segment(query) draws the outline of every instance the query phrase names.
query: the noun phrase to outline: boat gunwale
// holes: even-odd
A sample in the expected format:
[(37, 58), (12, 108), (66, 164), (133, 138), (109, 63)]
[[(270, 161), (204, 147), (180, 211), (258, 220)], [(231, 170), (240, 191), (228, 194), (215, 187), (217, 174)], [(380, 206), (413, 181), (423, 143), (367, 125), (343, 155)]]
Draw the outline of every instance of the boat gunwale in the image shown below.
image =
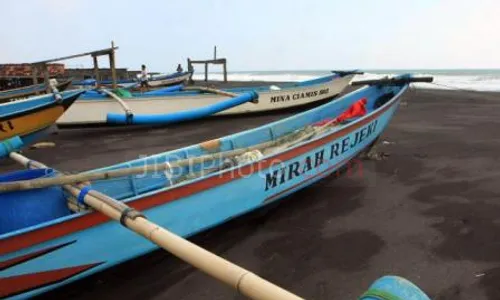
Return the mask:
[[(44, 82), (39, 84), (31, 85), (28, 86), (11, 89), (0, 91), (0, 100), (10, 99), (11, 98), (21, 97), (26, 95), (30, 95), (35, 92), (42, 92), (45, 90), (45, 86)], [(62, 87), (60, 86), (70, 85), (72, 81), (73, 80), (69, 79), (57, 84), (56, 87)], [(14, 92), (23, 91), (23, 90), (27, 90), (23, 93), (22, 93), (11, 95), (10, 94)], [(42, 91), (38, 89), (43, 88)], [(24, 99), (20, 99), (19, 101), (22, 100), (26, 100)], [(17, 101), (19, 100), (14, 100)]]
[[(72, 100), (73, 97), (78, 97), (85, 91), (81, 90), (71, 90), (67, 91), (61, 92), (63, 98), (61, 102), (57, 102), (55, 99), (51, 102), (42, 103), (22, 110), (10, 112), (6, 114), (0, 114), (0, 122), (7, 120), (24, 116), (33, 113), (61, 105), (61, 106), (66, 107), (65, 103), (69, 101), (74, 101), (78, 99)], [(18, 101), (32, 101), (40, 99), (44, 97), (53, 97), (53, 94), (45, 94), (47, 95), (42, 95), (35, 98), (31, 98), (20, 100)], [(5, 103), (1, 103), (0, 106), (6, 105), (5, 106), (11, 105), (15, 102), (9, 102)]]

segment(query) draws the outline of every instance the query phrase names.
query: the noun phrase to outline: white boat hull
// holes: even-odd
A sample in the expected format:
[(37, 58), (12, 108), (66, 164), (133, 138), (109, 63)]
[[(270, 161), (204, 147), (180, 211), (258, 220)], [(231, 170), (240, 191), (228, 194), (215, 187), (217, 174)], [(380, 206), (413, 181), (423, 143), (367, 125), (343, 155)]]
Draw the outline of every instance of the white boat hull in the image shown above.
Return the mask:
[[(241, 114), (276, 110), (294, 107), (332, 98), (341, 93), (350, 82), (354, 75), (349, 75), (322, 83), (308, 86), (301, 86), (279, 90), (272, 90), (259, 93), (258, 103), (246, 103), (218, 113), (214, 115), (222, 115)], [(202, 94), (192, 95), (178, 95), (162, 96), (140, 97), (123, 99), (134, 114), (163, 114), (189, 110), (214, 104), (223, 100), (227, 99), (227, 97), (210, 94)], [(106, 124), (107, 113), (124, 113), (122, 106), (115, 100), (109, 98), (101, 99), (77, 100), (63, 115), (55, 124), (62, 125)]]
[(191, 74), (189, 73), (188, 72), (187, 74), (180, 76), (172, 78), (162, 79), (155, 79), (154, 77), (149, 81), (148, 82), (149, 86), (154, 87), (158, 87), (176, 84), (181, 83), (188, 80)]

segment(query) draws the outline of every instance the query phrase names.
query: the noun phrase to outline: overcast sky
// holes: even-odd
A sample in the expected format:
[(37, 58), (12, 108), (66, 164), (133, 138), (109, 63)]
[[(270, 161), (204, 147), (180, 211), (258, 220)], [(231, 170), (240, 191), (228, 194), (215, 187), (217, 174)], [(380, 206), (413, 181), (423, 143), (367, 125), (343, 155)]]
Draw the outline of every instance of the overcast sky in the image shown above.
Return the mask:
[[(151, 71), (170, 72), (180, 63), (185, 67), (187, 57), (198, 59), (210, 58), (216, 43), (219, 55), (228, 58), (228, 71), (265, 70), (364, 69), (445, 68), (500, 68), (500, 0), (494, 0), (321, 0), (156, 0), (152, 1), (98, 0), (19, 0), (2, 2), (0, 13), (1, 32), (0, 63), (29, 62), (109, 47), (112, 39), (120, 48), (117, 52), (117, 66), (138, 69), (144, 62)], [(91, 58), (65, 61), (67, 67), (91, 66)], [(101, 67), (108, 67), (108, 60), (100, 60)]]

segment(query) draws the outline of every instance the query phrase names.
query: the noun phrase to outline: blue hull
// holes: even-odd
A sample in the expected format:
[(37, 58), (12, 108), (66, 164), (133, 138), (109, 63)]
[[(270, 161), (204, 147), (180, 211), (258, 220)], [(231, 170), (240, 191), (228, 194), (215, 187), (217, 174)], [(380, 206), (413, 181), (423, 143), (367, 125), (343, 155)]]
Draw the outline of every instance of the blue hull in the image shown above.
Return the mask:
[[(59, 102), (53, 94), (40, 96), (12, 102), (0, 104), (0, 159), (7, 155), (12, 151), (20, 149), (24, 146), (28, 145), (46, 134), (51, 130), (57, 119), (67, 108), (71, 106), (84, 91), (82, 90), (75, 90), (59, 93), (60, 99)], [(55, 108), (56, 113), (52, 112)]]
[[(154, 78), (149, 80), (153, 81), (156, 81), (169, 79), (173, 79), (187, 75), (190, 72), (179, 72), (175, 73), (156, 76), (152, 77)], [(96, 82), (97, 83), (95, 79), (88, 79), (84, 80), (78, 81), (73, 81), (73, 85), (82, 86), (86, 86), (90, 85), (91, 86), (96, 85)], [(139, 84), (138, 80), (134, 79), (126, 79), (124, 80), (117, 80), (117, 84), (125, 84), (123, 85), (132, 84)], [(101, 85), (110, 85), (113, 83), (112, 80), (103, 80), (98, 82)]]
[[(42, 94), (46, 93), (46, 84), (36, 84), (38, 85), (33, 85), (15, 89), (0, 91), (0, 102), (4, 102), (8, 100), (23, 97), (31, 96), (37, 93), (41, 93)], [(61, 91), (65, 90), (69, 85), (72, 81), (67, 81), (61, 83), (57, 85), (58, 90)]]
[[(388, 125), (399, 104), (399, 98), (407, 89), (407, 85), (380, 87), (366, 87), (327, 104), (280, 121), (213, 141), (112, 166), (104, 169), (125, 168), (147, 164), (160, 163), (253, 145), (274, 139), (324, 119), (337, 116), (361, 98), (367, 98), (369, 110), (367, 115), (278, 153), (266, 156), (261, 160), (233, 167), (172, 186), (172, 181), (186, 174), (187, 168), (171, 174), (161, 172), (93, 182), (92, 188), (120, 200), (141, 211), (152, 221), (183, 237), (188, 237), (274, 202), (331, 174), (347, 164), (376, 140)], [(0, 272), (0, 284), (9, 287), (16, 283), (19, 288), (6, 288), (0, 297), (25, 298), (40, 294), (157, 249), (156, 245), (125, 229), (119, 224), (97, 213), (76, 213), (30, 227), (0, 235), (0, 265), (5, 266)], [(191, 167), (192, 172), (199, 170), (202, 166), (196, 165)], [(386, 103), (376, 103), (385, 95)]]

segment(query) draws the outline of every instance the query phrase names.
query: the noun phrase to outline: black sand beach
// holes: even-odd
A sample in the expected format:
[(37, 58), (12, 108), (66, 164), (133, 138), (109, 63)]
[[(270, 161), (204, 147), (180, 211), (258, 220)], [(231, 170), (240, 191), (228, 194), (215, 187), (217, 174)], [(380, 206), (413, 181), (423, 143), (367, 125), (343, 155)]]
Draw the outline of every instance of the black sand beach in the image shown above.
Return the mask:
[[(487, 300), (500, 299), (500, 160), (497, 155), (500, 144), (500, 101), (495, 101), (496, 94), (487, 94), (489, 99), (482, 99), (481, 95), (449, 91), (415, 90), (407, 93), (391, 124), (379, 141), (377, 150), (386, 154), (383, 160), (364, 160), (354, 172), (340, 177), (332, 176), (289, 197), (278, 206), (240, 218), (192, 239), (198, 244), (307, 299), (356, 299), (379, 277), (389, 274), (403, 276), (418, 285), (433, 299), (462, 299)], [(85, 170), (187, 145), (254, 127), (294, 114), (289, 112), (218, 118), (155, 129), (140, 128), (82, 129), (63, 130), (45, 139), (56, 143), (56, 148), (28, 150), (24, 154), (65, 171)], [(192, 268), (162, 250), (147, 255), (47, 294), (39, 298), (48, 299), (241, 299), (234, 291)], [(14, 165), (2, 161), (0, 171), (12, 169)]]

